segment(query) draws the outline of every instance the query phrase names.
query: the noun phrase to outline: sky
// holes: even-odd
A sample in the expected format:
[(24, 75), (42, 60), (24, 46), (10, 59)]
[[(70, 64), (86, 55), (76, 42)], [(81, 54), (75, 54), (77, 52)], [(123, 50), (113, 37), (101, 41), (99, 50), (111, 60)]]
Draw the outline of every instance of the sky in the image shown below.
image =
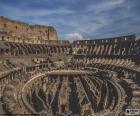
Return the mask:
[(94, 39), (112, 37), (130, 34), (136, 34), (136, 36), (140, 37), (140, 0), (0, 0), (0, 15), (8, 18), (25, 22), (31, 24), (36, 24), (47, 25), (52, 26), (57, 30), (59, 39), (67, 39), (71, 41), (78, 39), (82, 40), (83, 39)]

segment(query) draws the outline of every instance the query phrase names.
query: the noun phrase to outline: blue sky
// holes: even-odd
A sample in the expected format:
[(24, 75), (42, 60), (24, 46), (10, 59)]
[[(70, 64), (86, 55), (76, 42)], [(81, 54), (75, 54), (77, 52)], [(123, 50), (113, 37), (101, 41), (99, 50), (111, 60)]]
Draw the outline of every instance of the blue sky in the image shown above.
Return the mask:
[(92, 39), (109, 37), (122, 35), (129, 34), (133, 34), (133, 33), (139, 36), (140, 36), (140, 0), (0, 0), (0, 15), (3, 16), (13, 19), (23, 21), (27, 23), (33, 24), (37, 24), (54, 26), (56, 29), (58, 33), (59, 39), (69, 39), (73, 40), (78, 39)]

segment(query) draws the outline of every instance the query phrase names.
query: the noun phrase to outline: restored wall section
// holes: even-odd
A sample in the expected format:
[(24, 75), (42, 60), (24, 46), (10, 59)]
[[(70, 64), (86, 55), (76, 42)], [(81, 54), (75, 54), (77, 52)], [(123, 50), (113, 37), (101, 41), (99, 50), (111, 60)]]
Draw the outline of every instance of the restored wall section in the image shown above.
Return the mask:
[(4, 36), (2, 37), (3, 39), (1, 40), (7, 41), (24, 42), (25, 42), (25, 43), (30, 41), (32, 43), (44, 43), (48, 41), (49, 40), (58, 40), (57, 34), (56, 30), (52, 27), (50, 26), (34, 25), (30, 25), (25, 23), (12, 20), (9, 19), (4, 17), (0, 17), (0, 36)]

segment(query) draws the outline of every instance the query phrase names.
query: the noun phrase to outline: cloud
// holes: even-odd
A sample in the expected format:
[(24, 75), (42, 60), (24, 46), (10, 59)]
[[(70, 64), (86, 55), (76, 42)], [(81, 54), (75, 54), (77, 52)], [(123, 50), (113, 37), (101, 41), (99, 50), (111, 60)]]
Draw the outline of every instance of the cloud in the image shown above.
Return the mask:
[(59, 38), (65, 39), (72, 39), (71, 41), (76, 40), (74, 39), (95, 38), (100, 38), (100, 37), (116, 35), (127, 33), (131, 33), (135, 32), (135, 33), (140, 35), (140, 16), (139, 12), (140, 8), (140, 1), (138, 0), (100, 0), (74, 0), (70, 1), (62, 0), (48, 0), (32, 1), (28, 2), (27, 0), (22, 1), (14, 0), (11, 4), (10, 0), (6, 0), (4, 1), (0, 1), (0, 15), (6, 16), (6, 17), (22, 21), (24, 21), (27, 23), (35, 24), (50, 25), (55, 27), (58, 33)]
[(119, 6), (120, 6), (125, 3), (125, 0), (104, 0), (104, 1), (97, 3), (99, 4), (94, 5), (90, 5), (88, 9), (90, 11), (95, 11), (95, 13), (98, 13), (96, 14), (103, 12), (111, 10), (118, 7)]
[(64, 38), (66, 40), (70, 40), (68, 41), (72, 42), (76, 40), (82, 40), (83, 38), (82, 34), (78, 32), (71, 32), (73, 33), (66, 34)]
[(48, 9), (42, 8), (44, 9), (40, 8), (41, 9), (35, 8), (37, 9), (31, 8), (27, 8), (23, 9), (19, 7), (16, 7), (8, 5), (3, 4), (3, 5), (1, 4), (0, 6), (4, 13), (7, 13), (5, 14), (12, 16), (10, 15), (16, 16), (16, 15), (20, 17), (37, 17), (35, 18), (49, 15), (58, 14), (68, 14), (74, 12), (71, 10), (62, 8), (52, 9)]

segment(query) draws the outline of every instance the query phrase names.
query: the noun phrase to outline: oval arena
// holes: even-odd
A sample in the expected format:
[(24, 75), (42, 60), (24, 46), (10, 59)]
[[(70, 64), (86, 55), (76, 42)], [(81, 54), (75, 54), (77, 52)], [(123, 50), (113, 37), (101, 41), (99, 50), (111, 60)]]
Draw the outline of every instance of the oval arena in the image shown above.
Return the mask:
[(57, 33), (53, 27), (45, 26), (30, 25), (20, 22), (14, 21), (0, 16), (0, 24), (3, 28), (0, 31), (0, 113), (6, 115), (31, 115), (54, 116), (118, 116), (125, 112), (126, 109), (140, 109), (140, 43), (140, 39), (136, 39), (136, 35), (128, 35), (110, 38), (106, 38), (93, 40), (78, 40), (71, 43), (68, 41), (57, 40)]

